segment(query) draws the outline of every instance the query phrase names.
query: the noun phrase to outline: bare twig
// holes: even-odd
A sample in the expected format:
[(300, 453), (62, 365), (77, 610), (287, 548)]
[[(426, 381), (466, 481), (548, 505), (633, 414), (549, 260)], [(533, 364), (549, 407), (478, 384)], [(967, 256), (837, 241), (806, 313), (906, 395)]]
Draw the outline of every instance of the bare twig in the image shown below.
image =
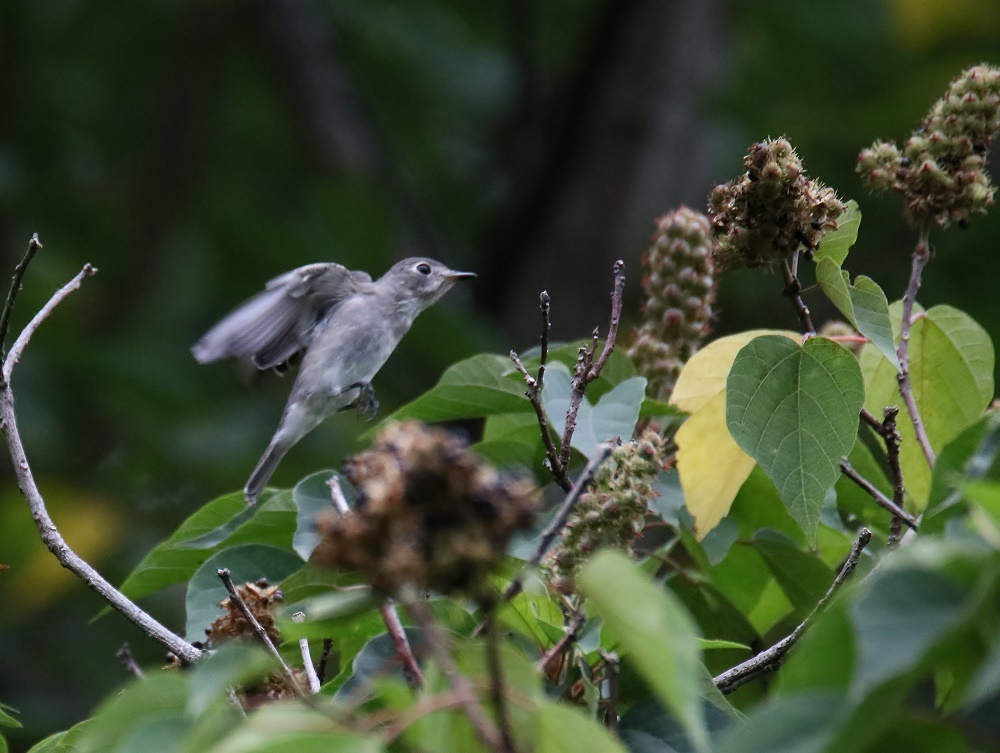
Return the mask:
[(471, 683), (462, 673), (450, 652), (447, 640), (428, 606), (414, 594), (408, 594), (405, 599), (406, 607), (421, 628), (429, 650), (460, 701), (477, 737), (489, 749), (498, 753), (510, 753), (499, 730), (488, 717), (475, 694)]
[(394, 603), (391, 599), (386, 599), (381, 606), (380, 610), (399, 659), (404, 677), (408, 685), (415, 690), (423, 687), (423, 676), (408, 640)]
[(143, 677), (144, 673), (141, 668), (135, 660), (130, 648), (129, 644), (125, 641), (116, 653), (116, 657), (121, 661), (124, 666), (134, 677), (139, 678)]
[(488, 669), (490, 677), (491, 698), (505, 752), (510, 753), (515, 752), (510, 715), (506, 700), (502, 668), (500, 660), (498, 631), (496, 629), (495, 612), (491, 608), (486, 615), (487, 628), (485, 637)]
[[(576, 482), (549, 524), (544, 531), (534, 552), (527, 564), (531, 566), (537, 565), (551, 546), (556, 537), (564, 526), (574, 506), (600, 466), (610, 455), (614, 446), (608, 442), (600, 444), (594, 454), (578, 477)], [(523, 575), (518, 575), (510, 584), (504, 593), (504, 600), (509, 600), (518, 594), (523, 587)]]
[(24, 276), (28, 267), (38, 250), (43, 248), (36, 232), (30, 240), (25, 254), (21, 261), (16, 265), (8, 293), (0, 318), (0, 363), (6, 359), (6, 342), (9, 330), (10, 320), (16, 298), (21, 289)]
[(575, 431), (577, 414), (588, 385), (598, 378), (611, 353), (614, 349), (623, 301), (622, 295), (625, 281), (625, 267), (623, 261), (617, 260), (613, 268), (615, 281), (612, 297), (612, 308), (609, 329), (602, 352), (595, 364), (594, 358), (599, 337), (599, 330), (595, 329), (593, 335), (593, 342), (590, 347), (580, 349), (575, 367), (569, 404), (565, 419), (565, 425), (560, 448), (559, 464), (564, 469), (568, 469), (573, 435)]
[(849, 554), (835, 579), (826, 593), (806, 619), (788, 636), (773, 646), (747, 661), (726, 671), (714, 678), (714, 684), (722, 693), (730, 693), (747, 682), (761, 675), (776, 671), (787, 654), (805, 633), (816, 618), (825, 608), (844, 582), (849, 578), (855, 569), (863, 551), (871, 539), (871, 532), (866, 528), (861, 528)]
[(602, 652), (601, 655), (604, 661), (608, 693), (606, 702), (605, 717), (605, 724), (611, 732), (618, 733), (618, 696), (619, 692), (618, 685), (620, 663), (618, 655), (613, 652)]
[(527, 371), (516, 352), (511, 350), (509, 355), (515, 366), (524, 378), (528, 388), (525, 393), (535, 411), (545, 448), (550, 469), (557, 483), (566, 491), (570, 490), (571, 484), (565, 469), (560, 463), (559, 452), (554, 443), (552, 432), (547, 420), (541, 399), (548, 356), (549, 335), (551, 330), (550, 309), (550, 298), (546, 290), (540, 294), (540, 310), (542, 318), (542, 332), (540, 338), (540, 360), (537, 377), (532, 377)]
[[(299, 639), (299, 646), (303, 664), (305, 670), (307, 675), (310, 691), (315, 694), (320, 691), (321, 683), (318, 674), (312, 660), (308, 638), (303, 637)], [(299, 623), (303, 622), (305, 618), (305, 613), (298, 611), (292, 614), (292, 621)]]
[(239, 595), (233, 583), (230, 571), (226, 568), (217, 569), (217, 574), (229, 594), (230, 601), (235, 605), (249, 625), (257, 638), (270, 654), (275, 658), (291, 688), (302, 699), (308, 698), (291, 670), (280, 654), (264, 628), (256, 618)]
[(924, 425), (910, 384), (909, 373), (910, 362), (909, 345), (913, 316), (913, 310), (921, 283), (923, 269), (931, 258), (931, 250), (929, 242), (929, 231), (926, 226), (921, 229), (919, 241), (912, 255), (911, 272), (909, 282), (902, 299), (902, 314), (899, 343), (897, 347), (897, 355), (900, 365), (900, 371), (897, 378), (900, 393), (910, 415), (918, 442), (931, 468), (935, 465), (936, 458)]
[(343, 515), (349, 512), (350, 508), (347, 502), (344, 494), (339, 482), (339, 477), (334, 473), (326, 483), (331, 493), (331, 499), (338, 512)]
[[(885, 443), (889, 468), (893, 483), (893, 503), (901, 509), (905, 506), (905, 487), (900, 458), (900, 447), (901, 437), (898, 431), (896, 422), (898, 413), (898, 408), (894, 406), (884, 408), (884, 419), (880, 433)], [(895, 546), (901, 539), (903, 532), (902, 521), (898, 516), (894, 515), (890, 523), (890, 531), (888, 539), (888, 546)]]
[(541, 674), (547, 674), (548, 666), (578, 640), (580, 630), (586, 621), (586, 614), (581, 610), (573, 615), (566, 627), (566, 631), (560, 639), (544, 653), (535, 666)]
[(844, 474), (872, 497), (875, 502), (914, 530), (918, 529), (919, 525), (916, 519), (901, 507), (887, 497), (869, 481), (859, 474), (846, 458), (842, 458), (840, 465), (841, 469)]
[(316, 668), (317, 674), (321, 684), (325, 681), (327, 666), (333, 647), (333, 640), (329, 638), (324, 638), (322, 645), (322, 651)]
[(804, 334), (811, 335), (816, 333), (812, 322), (810, 313), (801, 296), (802, 288), (797, 275), (797, 267), (799, 252), (794, 253), (791, 266), (787, 259), (782, 264), (785, 280), (785, 287), (782, 294), (791, 301), (798, 317), (801, 328)]
[(6, 435), (8, 447), (19, 486), (26, 500), (42, 541), (63, 565), (79, 577), (112, 607), (169, 650), (183, 663), (192, 663), (200, 657), (202, 652), (158, 622), (113, 586), (66, 544), (49, 514), (30, 467), (19, 432), (11, 383), (12, 372), (34, 332), (64, 298), (79, 287), (84, 279), (97, 271), (88, 264), (66, 285), (54, 294), (23, 330), (3, 363), (0, 391), (0, 422)]

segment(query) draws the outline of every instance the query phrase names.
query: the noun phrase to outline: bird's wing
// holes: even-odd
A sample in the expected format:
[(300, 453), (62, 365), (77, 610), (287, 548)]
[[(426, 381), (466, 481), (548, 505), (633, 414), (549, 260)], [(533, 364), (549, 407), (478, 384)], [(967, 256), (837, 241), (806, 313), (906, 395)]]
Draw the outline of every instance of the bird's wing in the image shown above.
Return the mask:
[(298, 268), (273, 279), (266, 284), (264, 291), (241, 305), (208, 331), (192, 348), (193, 356), (201, 364), (233, 356), (250, 358), (257, 368), (266, 369), (281, 365), (309, 345), (318, 326), (339, 303), (371, 286), (371, 278), (364, 272), (352, 271), (337, 263), (320, 263)]

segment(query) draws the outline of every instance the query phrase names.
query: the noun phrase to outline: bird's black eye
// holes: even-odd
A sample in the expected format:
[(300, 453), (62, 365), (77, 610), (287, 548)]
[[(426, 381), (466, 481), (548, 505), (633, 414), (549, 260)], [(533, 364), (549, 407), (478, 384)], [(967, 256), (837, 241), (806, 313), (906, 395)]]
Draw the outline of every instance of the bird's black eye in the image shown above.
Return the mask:
[(426, 276), (430, 274), (431, 268), (429, 264), (423, 262), (416, 265), (415, 269), (421, 274)]

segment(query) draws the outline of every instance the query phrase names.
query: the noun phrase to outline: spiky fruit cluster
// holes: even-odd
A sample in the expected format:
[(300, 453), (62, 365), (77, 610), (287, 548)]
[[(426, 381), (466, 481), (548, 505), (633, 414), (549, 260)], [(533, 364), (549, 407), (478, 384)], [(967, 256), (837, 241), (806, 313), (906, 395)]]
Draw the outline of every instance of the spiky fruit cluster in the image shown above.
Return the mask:
[(664, 464), (666, 452), (665, 440), (651, 429), (647, 429), (640, 438), (617, 447), (595, 476), (592, 488), (581, 496), (565, 527), (560, 545), (551, 552), (544, 564), (548, 581), (557, 592), (570, 593), (575, 591), (574, 576), (581, 565), (600, 548), (613, 548), (632, 553), (632, 546), (644, 527), (650, 500), (656, 495), (653, 484)]
[(390, 425), (381, 432), (372, 449), (348, 460), (345, 475), (358, 491), (357, 507), (341, 517), (324, 517), (318, 523), (323, 538), (313, 555), (314, 563), (360, 571), (373, 586), (394, 594), (406, 586), (433, 589), (443, 593), (461, 592), (485, 602), (493, 596), (486, 577), (501, 560), (513, 532), (531, 527), (540, 499), (534, 484), (527, 480), (501, 477), (497, 470), (470, 451), (464, 441), (442, 429), (427, 427), (415, 421)]
[[(277, 586), (271, 586), (265, 578), (255, 582), (236, 586), (236, 591), (251, 613), (265, 630), (275, 645), (280, 645), (282, 639), (275, 625), (274, 614), (276, 607), (283, 599), (283, 595)], [(254, 638), (254, 630), (229, 596), (218, 604), (225, 610), (225, 614), (217, 619), (206, 631), (207, 638), (212, 643), (243, 637)]]
[(716, 249), (715, 257), (721, 268), (755, 267), (786, 259), (799, 250), (809, 255), (817, 248), (824, 233), (837, 227), (837, 221), (845, 207), (834, 191), (820, 182), (806, 178), (801, 160), (785, 137), (753, 144), (744, 160), (746, 172), (739, 178), (727, 184), (717, 186), (709, 196), (709, 212)]
[(645, 299), (642, 308), (642, 323), (628, 352), (640, 374), (648, 379), (648, 395), (663, 400), (668, 399), (682, 367), (697, 350), (710, 329), (716, 295), (715, 266), (712, 256), (710, 223), (706, 216), (684, 206), (658, 219), (651, 246), (643, 258), (644, 273), (642, 284)]
[(860, 153), (857, 168), (864, 181), (875, 190), (896, 190), (904, 195), (908, 219), (917, 227), (926, 227), (932, 222), (944, 229), (952, 222), (966, 223), (972, 213), (984, 214), (992, 203), (995, 190), (985, 169), (989, 149), (1000, 128), (1000, 69), (985, 64), (969, 68), (952, 81), (944, 97), (936, 102), (919, 127), (900, 149), (894, 142), (877, 141)]

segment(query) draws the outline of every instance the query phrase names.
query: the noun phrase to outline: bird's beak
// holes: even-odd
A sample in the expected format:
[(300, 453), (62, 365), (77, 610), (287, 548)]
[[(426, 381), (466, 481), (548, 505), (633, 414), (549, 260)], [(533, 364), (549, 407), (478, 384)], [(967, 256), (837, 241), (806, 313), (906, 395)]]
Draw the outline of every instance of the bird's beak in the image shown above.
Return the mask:
[(447, 279), (456, 281), (462, 279), (473, 278), (477, 276), (476, 273), (467, 271), (457, 271), (451, 270), (446, 275)]

